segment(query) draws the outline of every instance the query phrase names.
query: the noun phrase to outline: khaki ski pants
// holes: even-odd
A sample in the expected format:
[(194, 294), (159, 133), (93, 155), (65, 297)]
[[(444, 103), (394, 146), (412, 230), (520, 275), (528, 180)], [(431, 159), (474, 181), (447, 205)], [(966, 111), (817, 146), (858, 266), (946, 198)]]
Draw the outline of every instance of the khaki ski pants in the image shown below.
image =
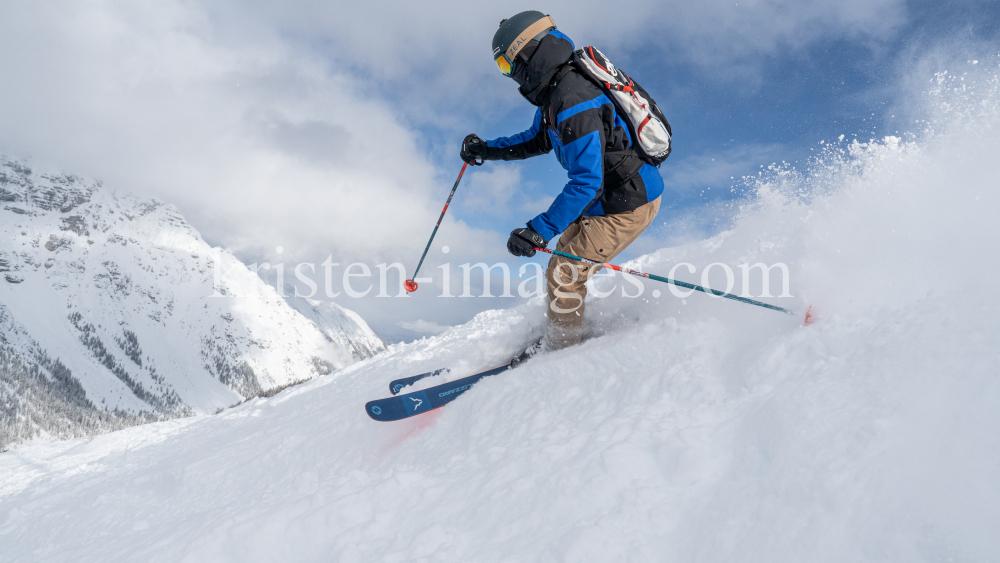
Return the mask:
[[(657, 214), (660, 204), (660, 197), (632, 211), (604, 216), (587, 216), (579, 218), (563, 232), (556, 245), (556, 250), (601, 262), (609, 262), (637, 238), (650, 225)], [(547, 313), (548, 319), (546, 337), (547, 346), (551, 351), (578, 344), (582, 336), (582, 325), (587, 289), (585, 283), (603, 266), (591, 265), (559, 256), (552, 256), (548, 264), (547, 283), (549, 305)]]

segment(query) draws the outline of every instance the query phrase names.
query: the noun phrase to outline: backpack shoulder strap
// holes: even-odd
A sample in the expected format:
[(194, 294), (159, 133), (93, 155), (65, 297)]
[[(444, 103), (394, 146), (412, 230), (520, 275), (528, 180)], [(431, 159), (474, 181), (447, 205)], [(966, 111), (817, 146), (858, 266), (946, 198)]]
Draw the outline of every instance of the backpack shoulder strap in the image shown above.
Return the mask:
[(550, 88), (556, 87), (567, 75), (575, 70), (575, 66), (572, 62), (568, 62), (562, 66), (560, 70), (556, 73), (550, 83)]

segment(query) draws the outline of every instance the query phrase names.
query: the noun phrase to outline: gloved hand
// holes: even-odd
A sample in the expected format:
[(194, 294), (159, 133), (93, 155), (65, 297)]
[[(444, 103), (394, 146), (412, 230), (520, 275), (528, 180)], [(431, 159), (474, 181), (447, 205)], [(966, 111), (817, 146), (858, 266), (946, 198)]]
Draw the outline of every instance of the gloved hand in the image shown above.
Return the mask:
[(460, 153), (462, 160), (469, 164), (476, 165), (482, 165), (486, 159), (487, 147), (486, 142), (480, 138), (475, 134), (469, 134), (463, 141)]
[(536, 254), (535, 247), (543, 248), (547, 247), (548, 242), (531, 227), (529, 222), (526, 228), (519, 228), (512, 231), (506, 247), (510, 253), (515, 256), (533, 257)]

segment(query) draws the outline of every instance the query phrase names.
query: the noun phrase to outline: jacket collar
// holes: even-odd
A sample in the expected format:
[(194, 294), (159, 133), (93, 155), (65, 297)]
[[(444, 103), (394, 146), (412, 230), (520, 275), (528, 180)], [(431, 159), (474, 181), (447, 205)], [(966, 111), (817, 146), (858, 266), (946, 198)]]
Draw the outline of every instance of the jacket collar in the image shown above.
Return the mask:
[(572, 59), (573, 47), (571, 43), (558, 35), (548, 34), (543, 38), (527, 63), (520, 69), (516, 69), (512, 77), (520, 86), (518, 90), (525, 99), (535, 106), (545, 105), (552, 82), (561, 68)]

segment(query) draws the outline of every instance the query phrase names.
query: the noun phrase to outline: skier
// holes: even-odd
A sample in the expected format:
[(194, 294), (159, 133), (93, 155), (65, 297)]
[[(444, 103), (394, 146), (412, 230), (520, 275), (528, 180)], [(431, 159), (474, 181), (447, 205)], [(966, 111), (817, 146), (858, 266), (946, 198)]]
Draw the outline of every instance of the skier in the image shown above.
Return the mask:
[[(557, 29), (551, 17), (536, 11), (525, 11), (501, 22), (492, 42), (494, 60), (502, 73), (517, 82), (520, 94), (537, 108), (531, 128), (519, 134), (486, 141), (471, 133), (464, 139), (460, 154), (465, 163), (480, 165), (486, 160), (521, 160), (554, 151), (560, 163), (568, 171), (569, 181), (547, 210), (511, 232), (506, 248), (515, 256), (533, 257), (535, 247), (546, 248), (550, 240), (562, 232), (555, 250), (601, 262), (609, 262), (637, 238), (651, 223), (658, 212), (663, 185), (658, 169), (643, 161), (632, 147), (628, 125), (617, 115), (612, 101), (571, 63), (574, 47), (572, 40)], [(556, 350), (580, 343), (587, 281), (599, 268), (554, 255), (549, 261), (546, 274), (548, 303), (546, 335), (515, 360), (516, 366), (542, 349)]]

